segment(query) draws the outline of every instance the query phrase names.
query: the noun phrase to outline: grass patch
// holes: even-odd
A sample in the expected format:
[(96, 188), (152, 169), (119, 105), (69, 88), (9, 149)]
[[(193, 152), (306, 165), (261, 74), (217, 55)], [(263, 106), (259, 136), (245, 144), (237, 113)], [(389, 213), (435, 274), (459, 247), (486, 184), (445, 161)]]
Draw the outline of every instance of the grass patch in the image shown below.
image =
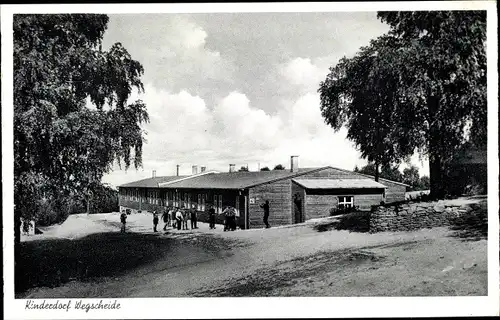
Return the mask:
[(366, 211), (357, 211), (338, 216), (336, 220), (320, 223), (314, 226), (314, 229), (319, 232), (322, 232), (332, 230), (347, 230), (351, 232), (368, 232), (369, 230), (370, 212)]
[(93, 234), (77, 240), (56, 239), (26, 242), (20, 244), (15, 265), (15, 290), (16, 294), (22, 293), (30, 288), (43, 286), (48, 287), (55, 287), (73, 280), (85, 281), (101, 277), (114, 276), (125, 271), (162, 258), (166, 255), (173, 242), (172, 239), (158, 237), (157, 235), (128, 233), (123, 234), (114, 232)]

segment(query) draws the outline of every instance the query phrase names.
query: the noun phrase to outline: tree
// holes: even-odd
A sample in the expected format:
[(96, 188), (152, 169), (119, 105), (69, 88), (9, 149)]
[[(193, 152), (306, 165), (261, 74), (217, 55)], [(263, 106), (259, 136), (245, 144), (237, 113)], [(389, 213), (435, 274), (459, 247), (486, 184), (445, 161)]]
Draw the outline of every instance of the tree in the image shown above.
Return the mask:
[(361, 48), (360, 52), (350, 59), (342, 58), (336, 66), (331, 69), (325, 81), (321, 82), (319, 90), (321, 101), (321, 111), (326, 123), (330, 125), (336, 131), (347, 125), (347, 138), (353, 141), (357, 149), (361, 152), (361, 156), (374, 164), (374, 171), (375, 181), (379, 179), (379, 167), (394, 164), (399, 164), (404, 157), (407, 150), (400, 150), (401, 146), (394, 142), (390, 135), (394, 130), (393, 123), (394, 113), (392, 109), (387, 107), (393, 105), (398, 81), (390, 61), (395, 53), (386, 49), (391, 47), (392, 38), (385, 36), (371, 42), (370, 46)]
[(266, 166), (266, 167), (261, 168), (260, 171), (270, 171), (269, 167)]
[[(399, 115), (398, 127), (404, 128), (402, 137), (407, 141), (398, 140), (408, 146), (412, 146), (429, 157), (431, 196), (442, 197), (445, 193), (442, 174), (445, 164), (450, 161), (460, 145), (470, 139), (479, 144), (485, 143), (487, 118), (486, 99), (486, 12), (478, 11), (427, 11), (425, 12), (379, 12), (377, 16), (391, 27), (390, 35), (399, 41), (397, 49), (400, 53), (396, 66), (401, 84), (395, 106)], [(470, 135), (464, 134), (470, 124)]]
[(375, 165), (372, 163), (367, 163), (366, 165), (360, 168), (359, 167), (357, 171), (355, 170), (354, 172), (358, 172), (364, 174), (374, 176), (375, 174)]
[(398, 167), (399, 166), (397, 166), (386, 165), (381, 168), (380, 176), (385, 179), (398, 182), (402, 182), (403, 180), (403, 176)]
[[(51, 15), (14, 15), (14, 142), (15, 218), (17, 223), (21, 218), (32, 219), (41, 218), (40, 203), (62, 203), (69, 197), (86, 196), (101, 185), (102, 175), (109, 171), (115, 160), (127, 169), (132, 163), (137, 169), (142, 163), (143, 131), (140, 124), (149, 121), (145, 104), (139, 100), (129, 104), (128, 100), (133, 90), (143, 91), (143, 85), (140, 79), (143, 73), (143, 66), (133, 59), (120, 43), (116, 43), (107, 51), (102, 50), (101, 44), (108, 20), (107, 15), (81, 14)], [(19, 233), (16, 227), (16, 242), (19, 242)], [(89, 101), (94, 108), (88, 107)]]
[(416, 190), (419, 188), (420, 180), (419, 169), (415, 166), (413, 165), (403, 170), (403, 180), (402, 182), (409, 185), (411, 190)]
[(385, 165), (397, 164), (417, 152), (429, 157), (431, 189), (432, 197), (442, 197), (444, 193), (442, 178), (443, 167), (453, 156), (457, 148), (468, 139), (482, 143), (486, 142), (486, 58), (485, 47), (486, 13), (477, 11), (427, 11), (423, 12), (379, 12), (378, 17), (390, 25), (390, 32), (374, 40), (351, 59), (343, 58), (320, 85), (321, 109), (325, 121), (337, 130), (345, 125), (348, 129), (348, 138), (354, 141), (364, 157)]
[(273, 170), (285, 170), (285, 167), (283, 165), (279, 164), (275, 166)]
[[(402, 182), (402, 175), (397, 166), (390, 166), (386, 165), (381, 168), (380, 174), (380, 178), (381, 178), (398, 182)], [(356, 172), (367, 175), (374, 176), (376, 171), (376, 167), (374, 163), (368, 163), (368, 164), (360, 168), (357, 169), (359, 170), (354, 172)]]
[(418, 187), (419, 188), (415, 190), (429, 190), (430, 186), (430, 180), (428, 176), (422, 176), (420, 179)]
[(241, 167), (238, 171), (241, 172), (248, 172), (248, 170), (249, 172), (248, 167), (242, 166)]

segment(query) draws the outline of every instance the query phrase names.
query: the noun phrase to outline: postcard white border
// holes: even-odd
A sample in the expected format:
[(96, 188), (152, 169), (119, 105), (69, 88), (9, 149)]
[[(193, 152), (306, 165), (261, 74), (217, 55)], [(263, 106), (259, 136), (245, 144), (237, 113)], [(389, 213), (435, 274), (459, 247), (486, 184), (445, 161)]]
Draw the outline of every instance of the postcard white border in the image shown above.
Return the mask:
[[(33, 5), (10, 5), (1, 7), (2, 45), (2, 150), (3, 204), (4, 292), (4, 312), (6, 319), (67, 319), (86, 318), (90, 319), (175, 318), (290, 318), (377, 317), (481, 316), (499, 315), (499, 271), (498, 176), (499, 172), (498, 151), (498, 128), (497, 13), (495, 1), (433, 1), (424, 2), (279, 3), (173, 4), (117, 4)], [(333, 11), (377, 11), (382, 10), (390, 11), (403, 10), (487, 10), (488, 100), (488, 206), (489, 210), (488, 275), (488, 297), (402, 297), (384, 298), (380, 297), (340, 298), (192, 298), (148, 298), (118, 299), (122, 308), (118, 310), (82, 311), (72, 310), (68, 312), (47, 310), (43, 311), (25, 310), (25, 300), (14, 299), (13, 252), (13, 203), (13, 181), (13, 136), (12, 121), (13, 117), (12, 18), (13, 13), (104, 13), (108, 14), (139, 13), (190, 13), (229, 12), (310, 12)], [(231, 299), (231, 312), (224, 312), (227, 299)], [(97, 302), (101, 299), (81, 299), (90, 302)], [(63, 302), (69, 299), (58, 299)]]

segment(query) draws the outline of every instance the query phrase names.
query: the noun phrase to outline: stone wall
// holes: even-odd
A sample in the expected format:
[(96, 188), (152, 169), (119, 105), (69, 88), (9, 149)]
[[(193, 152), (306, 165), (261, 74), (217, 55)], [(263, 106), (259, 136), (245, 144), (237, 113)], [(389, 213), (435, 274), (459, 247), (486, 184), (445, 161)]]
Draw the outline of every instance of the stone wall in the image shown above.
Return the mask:
[(395, 205), (378, 206), (373, 208), (370, 217), (370, 232), (395, 231), (405, 231), (436, 227), (449, 226), (456, 219), (464, 215), (477, 212), (482, 210), (487, 211), (487, 204), (485, 199), (458, 199), (454, 200), (443, 200), (431, 202), (411, 202)]

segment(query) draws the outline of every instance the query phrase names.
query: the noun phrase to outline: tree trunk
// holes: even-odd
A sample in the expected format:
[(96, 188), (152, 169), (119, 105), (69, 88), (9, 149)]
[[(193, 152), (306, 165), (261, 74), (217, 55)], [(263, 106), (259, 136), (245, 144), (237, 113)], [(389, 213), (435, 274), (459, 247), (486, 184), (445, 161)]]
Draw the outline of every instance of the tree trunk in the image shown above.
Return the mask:
[(374, 178), (375, 176), (375, 181), (378, 182), (379, 180), (379, 165), (378, 161), (375, 161), (375, 173)]
[(430, 194), (431, 198), (440, 199), (444, 198), (444, 193), (442, 177), (442, 173), (441, 160), (438, 155), (433, 155), (435, 156), (430, 156), (429, 162), (430, 178)]
[(20, 217), (19, 218), (16, 214), (14, 217), (15, 221), (14, 222), (14, 243), (16, 247), (19, 243), (20, 245), (21, 229), (21, 225), (22, 223)]
[(430, 197), (436, 199), (440, 199), (444, 198), (444, 188), (442, 178), (442, 162), (440, 146), (441, 136), (444, 133), (440, 131), (440, 126), (436, 121), (437, 114), (439, 109), (439, 96), (435, 95), (431, 95), (428, 91), (427, 104), (429, 117), (428, 118), (429, 123), (428, 134), (429, 167), (430, 175)]

